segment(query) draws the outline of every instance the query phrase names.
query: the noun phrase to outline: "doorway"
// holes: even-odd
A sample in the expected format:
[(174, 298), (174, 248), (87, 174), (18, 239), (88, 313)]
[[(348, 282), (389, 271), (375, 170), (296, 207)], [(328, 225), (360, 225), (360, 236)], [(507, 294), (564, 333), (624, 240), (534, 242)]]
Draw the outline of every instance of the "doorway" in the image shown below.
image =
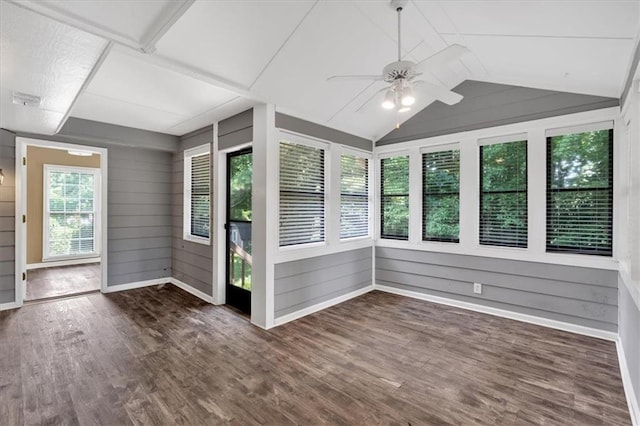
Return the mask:
[(226, 303), (250, 315), (251, 305), (252, 261), (252, 171), (252, 149), (248, 148), (243, 150), (227, 154), (227, 208), (225, 225), (226, 233)]
[(83, 294), (102, 290), (105, 284), (106, 266), (103, 261), (103, 254), (106, 250), (106, 149), (25, 138), (17, 138), (17, 154), (16, 165), (18, 169), (16, 187), (16, 245), (19, 249), (16, 254), (16, 297), (19, 303)]

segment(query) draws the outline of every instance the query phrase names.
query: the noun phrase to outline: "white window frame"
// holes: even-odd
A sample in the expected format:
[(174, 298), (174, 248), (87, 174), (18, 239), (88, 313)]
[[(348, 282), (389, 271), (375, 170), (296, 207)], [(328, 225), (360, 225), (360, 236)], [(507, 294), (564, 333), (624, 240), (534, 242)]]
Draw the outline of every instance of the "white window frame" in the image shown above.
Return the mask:
[[(598, 123), (613, 121), (614, 135), (614, 164), (621, 165), (621, 118), (618, 106), (602, 109), (468, 131), (380, 146), (375, 149), (375, 167), (379, 169), (379, 162), (381, 158), (409, 153), (415, 160), (410, 159), (410, 168), (415, 166), (417, 170), (410, 169), (409, 241), (388, 240), (379, 238), (380, 219), (379, 200), (375, 203), (376, 246), (479, 256), (485, 257), (614, 270), (618, 269), (620, 229), (619, 206), (622, 179), (619, 167), (614, 168), (613, 257), (546, 252), (546, 187), (546, 133), (559, 129), (574, 128), (582, 130)], [(524, 248), (479, 245), (477, 237), (479, 226), (479, 145), (525, 133), (527, 137), (528, 247)], [(429, 149), (456, 143), (460, 143), (460, 244), (419, 241), (420, 187), (420, 175), (419, 157), (421, 150)], [(380, 186), (378, 169), (375, 173), (377, 194)], [(416, 186), (411, 179), (415, 174)]]
[[(43, 215), (42, 262), (48, 262), (66, 260), (81, 259), (97, 257), (101, 255), (101, 204), (101, 172), (99, 168), (95, 168), (71, 166), (65, 166), (49, 164), (43, 164)], [(49, 176), (51, 172), (74, 173), (92, 174), (94, 177), (94, 201), (93, 205), (94, 225), (94, 251), (90, 253), (86, 253), (77, 255), (65, 255), (53, 256), (49, 255), (49, 243), (50, 207), (49, 203), (50, 181)]]
[[(205, 245), (211, 245), (212, 226), (210, 225), (209, 238), (191, 234), (191, 197), (192, 193), (191, 189), (192, 179), (192, 158), (197, 156), (208, 155), (210, 156), (211, 150), (210, 144), (205, 144), (184, 151), (183, 194), (183, 239), (188, 241)], [(210, 159), (209, 180), (210, 184), (209, 188), (210, 194), (210, 199), (213, 199), (212, 195), (211, 176), (211, 157)], [(209, 220), (211, 225), (211, 201), (209, 207)]]
[(373, 164), (373, 157), (372, 153), (352, 148), (341, 146), (339, 150), (339, 156), (340, 162), (338, 167), (340, 176), (339, 185), (337, 189), (337, 201), (340, 206), (340, 213), (342, 208), (341, 195), (342, 195), (341, 188), (342, 176), (341, 161), (342, 155), (350, 155), (366, 159), (367, 160), (368, 184), (367, 201), (368, 199), (367, 210), (368, 231), (366, 235), (344, 238), (340, 238), (340, 221), (341, 213), (338, 214), (338, 223), (337, 232), (339, 240), (342, 243), (368, 239), (372, 239), (373, 229), (373, 196), (374, 182), (375, 182), (373, 174), (374, 169)]
[[(307, 136), (292, 132), (280, 130), (277, 136), (277, 163), (276, 189), (278, 196), (277, 207), (277, 219), (276, 226), (278, 238), (276, 244), (279, 253), (284, 253), (302, 249), (317, 248), (327, 246), (330, 239), (330, 227), (329, 223), (330, 211), (329, 201), (331, 198), (331, 187), (330, 183), (331, 169), (331, 158), (332, 152), (330, 143)], [(315, 242), (284, 246), (280, 246), (280, 147), (280, 142), (283, 141), (324, 150), (324, 231), (324, 240)]]

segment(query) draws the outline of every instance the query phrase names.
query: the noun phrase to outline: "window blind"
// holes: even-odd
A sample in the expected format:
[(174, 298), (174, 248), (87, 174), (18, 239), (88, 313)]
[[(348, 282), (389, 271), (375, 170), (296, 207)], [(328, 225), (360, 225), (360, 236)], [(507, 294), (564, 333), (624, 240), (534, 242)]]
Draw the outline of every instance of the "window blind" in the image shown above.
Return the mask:
[(381, 217), (381, 238), (408, 240), (409, 199), (409, 156), (399, 156), (381, 159), (381, 207), (380, 211)]
[(280, 193), (279, 207), (280, 219), (279, 242), (280, 246), (286, 246), (325, 241), (325, 198), (324, 149), (309, 146), (286, 141), (280, 141)]
[(527, 141), (511, 142), (480, 146), (480, 197), (479, 242), (483, 245), (518, 247), (526, 248), (528, 235), (527, 192)]
[(459, 211), (460, 150), (448, 150), (444, 151), (422, 153), (423, 188), (422, 239), (428, 241), (459, 242)]
[(191, 198), (190, 225), (191, 235), (206, 238), (210, 238), (210, 155), (208, 153), (191, 157)]
[(369, 235), (369, 184), (368, 159), (354, 155), (341, 154), (341, 194), (340, 237), (341, 239), (365, 236)]
[(612, 256), (613, 214), (613, 130), (607, 129), (547, 137), (547, 236), (546, 251), (608, 256)]

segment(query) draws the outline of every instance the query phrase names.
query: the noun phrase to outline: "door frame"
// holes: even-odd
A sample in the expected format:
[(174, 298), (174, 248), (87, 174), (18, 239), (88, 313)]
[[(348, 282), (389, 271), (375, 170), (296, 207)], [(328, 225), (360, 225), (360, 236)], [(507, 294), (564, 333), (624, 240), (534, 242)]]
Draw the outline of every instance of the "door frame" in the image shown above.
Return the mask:
[[(229, 167), (230, 159), (233, 157), (254, 153), (252, 146), (242, 147), (226, 153), (225, 158), (226, 177), (225, 182), (225, 200), (224, 231), (224, 255), (225, 269), (224, 273), (225, 277), (224, 281), (225, 293), (225, 300), (228, 292), (227, 288), (230, 284), (229, 280), (230, 276), (230, 265), (229, 244), (230, 230), (228, 226), (230, 213), (230, 195), (229, 188), (231, 173)], [(251, 297), (249, 300), (249, 314), (251, 309)], [(253, 221), (251, 221), (252, 233), (253, 236)], [(241, 293), (249, 290), (241, 289)], [(252, 184), (253, 182), (253, 168), (252, 170)], [(253, 194), (253, 183), (252, 185), (252, 196)], [(251, 291), (248, 292), (252, 295)], [(236, 307), (241, 310), (243, 309)]]
[(27, 236), (26, 223), (22, 223), (22, 216), (27, 214), (27, 177), (26, 168), (23, 164), (23, 158), (27, 156), (27, 146), (34, 146), (43, 148), (67, 150), (79, 150), (91, 152), (100, 155), (100, 169), (101, 173), (100, 192), (100, 247), (101, 279), (100, 291), (104, 294), (107, 290), (108, 251), (108, 206), (107, 202), (108, 188), (108, 149), (91, 146), (59, 142), (22, 137), (16, 137), (15, 192), (15, 300), (18, 307), (23, 305), (26, 294), (26, 279), (23, 281), (23, 273), (27, 273), (26, 255), (27, 251)]
[(213, 282), (214, 284), (213, 292), (214, 304), (218, 305), (226, 303), (226, 252), (227, 248), (226, 243), (226, 231), (225, 227), (227, 216), (227, 155), (253, 147), (253, 141), (218, 150), (217, 135), (217, 124), (214, 128), (214, 168), (215, 172), (214, 185), (214, 198), (213, 219), (215, 224), (213, 236), (214, 252)]

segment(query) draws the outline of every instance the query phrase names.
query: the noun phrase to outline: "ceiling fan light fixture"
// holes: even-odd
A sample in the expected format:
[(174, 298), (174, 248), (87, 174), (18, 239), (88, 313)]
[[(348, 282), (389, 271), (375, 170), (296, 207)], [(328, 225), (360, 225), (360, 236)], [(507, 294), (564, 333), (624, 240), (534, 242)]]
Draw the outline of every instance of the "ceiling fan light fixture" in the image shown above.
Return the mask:
[(395, 98), (395, 93), (390, 89), (386, 92), (384, 100), (382, 103), (382, 107), (387, 110), (395, 109), (396, 105)]
[(403, 113), (407, 112), (411, 110), (411, 108), (407, 106), (404, 106), (398, 109), (398, 113)]
[(402, 106), (406, 107), (410, 106), (414, 104), (416, 100), (413, 91), (411, 87), (408, 86), (403, 89), (401, 98), (401, 102)]

